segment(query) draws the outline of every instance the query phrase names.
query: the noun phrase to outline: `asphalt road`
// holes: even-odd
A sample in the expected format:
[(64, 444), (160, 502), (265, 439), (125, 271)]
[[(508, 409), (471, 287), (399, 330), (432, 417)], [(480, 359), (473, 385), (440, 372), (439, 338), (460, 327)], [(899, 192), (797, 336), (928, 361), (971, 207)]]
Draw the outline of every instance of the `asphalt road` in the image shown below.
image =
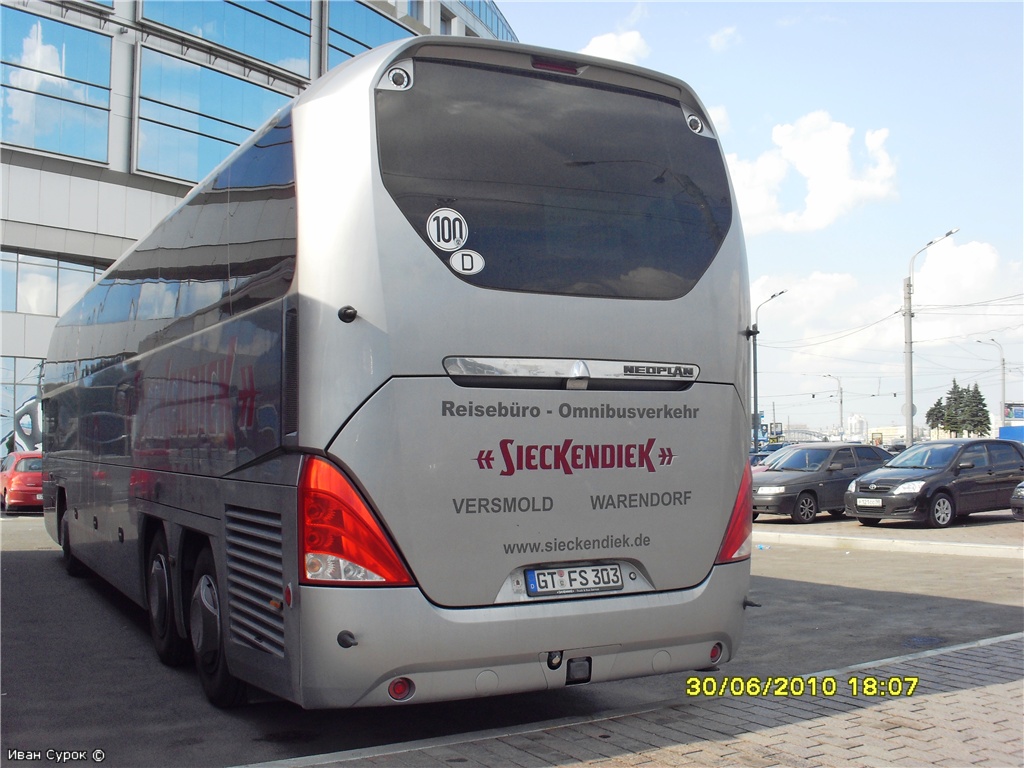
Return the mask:
[[(0, 519), (0, 765), (16, 765), (9, 750), (47, 754), (47, 750), (103, 752), (105, 766), (229, 766), (311, 755), (601, 713), (679, 697), (687, 674), (668, 675), (554, 692), (377, 710), (307, 711), (267, 697), (234, 711), (219, 711), (206, 703), (193, 670), (162, 667), (151, 648), (143, 612), (97, 578), (72, 579), (63, 572), (56, 547), (47, 537), (38, 516)], [(737, 658), (722, 668), (731, 675), (789, 675), (804, 674), (1017, 632), (1024, 628), (1024, 570), (1019, 552), (1023, 527), (1006, 514), (990, 513), (942, 533), (951, 543), (982, 530), (985, 540), (1005, 541), (1019, 549), (1016, 557), (976, 557), (930, 551), (927, 541), (909, 551), (788, 545), (783, 524), (755, 525), (755, 531), (783, 532), (755, 550), (751, 599), (762, 607), (748, 609), (746, 638)], [(823, 519), (809, 529), (827, 536), (858, 536), (856, 521)], [(914, 543), (919, 531), (893, 527), (890, 536)]]

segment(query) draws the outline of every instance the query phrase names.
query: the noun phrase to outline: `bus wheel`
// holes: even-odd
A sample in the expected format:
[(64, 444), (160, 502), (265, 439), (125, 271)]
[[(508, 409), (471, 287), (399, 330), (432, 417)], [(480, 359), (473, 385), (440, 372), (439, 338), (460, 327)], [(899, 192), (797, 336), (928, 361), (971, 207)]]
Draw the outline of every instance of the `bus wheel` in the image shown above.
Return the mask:
[(202, 686), (209, 701), (219, 708), (229, 708), (242, 703), (245, 698), (245, 685), (228, 671), (225, 655), (221, 603), (213, 554), (207, 545), (200, 553), (195, 564), (190, 611), (190, 627), (194, 658)]
[(189, 656), (189, 645), (187, 640), (178, 634), (175, 619), (172, 587), (166, 538), (163, 530), (158, 530), (150, 543), (147, 560), (146, 580), (149, 624), (152, 641), (158, 657), (162, 663), (168, 666), (180, 666)]
[(69, 531), (69, 525), (66, 515), (61, 517), (60, 534), (63, 565), (68, 575), (78, 578), (86, 575), (87, 570), (83, 564), (76, 558), (72, 552)]

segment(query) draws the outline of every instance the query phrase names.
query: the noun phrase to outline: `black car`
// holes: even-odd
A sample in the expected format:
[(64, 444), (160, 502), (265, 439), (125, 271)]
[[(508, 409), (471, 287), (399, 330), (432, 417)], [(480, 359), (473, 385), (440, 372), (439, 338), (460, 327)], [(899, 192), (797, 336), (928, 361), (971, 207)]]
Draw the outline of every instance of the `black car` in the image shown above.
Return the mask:
[(1010, 505), (1011, 513), (1014, 519), (1020, 521), (1024, 521), (1024, 482), (1020, 482), (1014, 490), (1010, 500)]
[(855, 516), (863, 525), (876, 525), (883, 519), (923, 521), (936, 528), (948, 527), (957, 517), (988, 510), (1008, 509), (1014, 488), (1024, 479), (1024, 446), (1013, 441), (990, 439), (949, 439), (916, 444), (892, 459), (886, 466), (870, 472), (851, 482), (845, 496), (846, 514)]
[(880, 465), (892, 458), (891, 454), (875, 446), (843, 443), (808, 443), (788, 447), (781, 461), (772, 462), (766, 469), (753, 475), (753, 514), (755, 519), (761, 514), (788, 515), (796, 523), (811, 523), (822, 509), (836, 516), (843, 515), (843, 494), (850, 480)]

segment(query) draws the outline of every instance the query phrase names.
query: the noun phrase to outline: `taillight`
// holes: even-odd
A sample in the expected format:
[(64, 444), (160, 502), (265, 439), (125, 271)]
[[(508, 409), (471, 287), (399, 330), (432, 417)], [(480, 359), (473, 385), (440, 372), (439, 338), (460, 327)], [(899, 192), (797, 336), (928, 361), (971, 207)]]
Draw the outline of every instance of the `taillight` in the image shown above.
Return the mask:
[(750, 557), (752, 548), (752, 474), (748, 464), (744, 470), (732, 513), (720, 551), (716, 560), (716, 564), (722, 564), (740, 561)]
[(410, 575), (379, 524), (358, 493), (336, 467), (317, 457), (305, 461), (299, 485), (300, 582), (308, 584), (350, 584), (390, 586), (413, 584)]

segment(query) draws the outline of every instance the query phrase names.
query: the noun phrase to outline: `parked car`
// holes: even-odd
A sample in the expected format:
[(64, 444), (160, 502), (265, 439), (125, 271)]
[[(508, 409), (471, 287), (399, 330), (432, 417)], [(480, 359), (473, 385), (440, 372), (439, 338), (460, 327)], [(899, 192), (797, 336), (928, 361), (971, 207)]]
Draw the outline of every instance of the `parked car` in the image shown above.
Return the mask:
[(844, 514), (844, 491), (851, 480), (893, 458), (887, 452), (875, 446), (843, 443), (808, 443), (791, 446), (777, 459), (753, 476), (753, 512), (755, 520), (760, 514), (789, 515), (795, 523), (812, 523), (818, 512), (824, 510), (837, 517)]
[(1012, 494), (1010, 500), (1010, 507), (1012, 515), (1015, 520), (1024, 521), (1024, 481), (1017, 485)]
[(0, 463), (0, 512), (28, 509), (42, 510), (42, 455), (38, 452), (11, 452)]
[(845, 495), (845, 510), (865, 525), (877, 525), (883, 518), (926, 522), (933, 528), (948, 527), (957, 517), (976, 512), (1008, 508), (1015, 487), (1024, 480), (1024, 447), (1014, 441), (990, 439), (950, 439), (915, 444), (891, 460), (886, 466), (868, 473), (851, 482)]

